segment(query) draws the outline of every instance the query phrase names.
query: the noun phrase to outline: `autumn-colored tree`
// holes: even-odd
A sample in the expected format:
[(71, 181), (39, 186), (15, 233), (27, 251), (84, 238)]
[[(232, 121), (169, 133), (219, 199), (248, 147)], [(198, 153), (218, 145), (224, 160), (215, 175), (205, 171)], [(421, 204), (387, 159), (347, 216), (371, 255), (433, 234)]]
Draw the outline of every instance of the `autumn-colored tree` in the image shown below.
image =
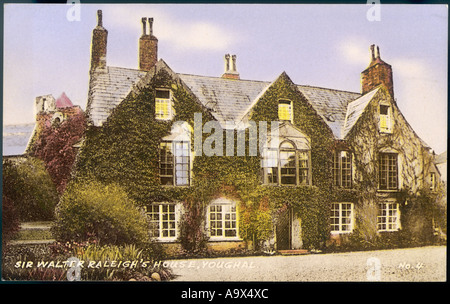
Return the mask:
[(73, 146), (81, 140), (86, 128), (86, 119), (84, 113), (81, 112), (60, 123), (45, 126), (35, 143), (31, 154), (44, 161), (46, 165), (46, 168), (59, 193), (63, 192), (71, 176), (71, 171), (77, 155), (77, 148)]

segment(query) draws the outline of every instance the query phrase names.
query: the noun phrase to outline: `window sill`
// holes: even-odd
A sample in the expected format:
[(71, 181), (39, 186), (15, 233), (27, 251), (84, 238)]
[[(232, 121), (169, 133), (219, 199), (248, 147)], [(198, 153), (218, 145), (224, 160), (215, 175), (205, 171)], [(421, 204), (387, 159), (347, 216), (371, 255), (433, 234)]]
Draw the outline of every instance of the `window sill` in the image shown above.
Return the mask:
[(223, 242), (230, 241), (228, 242), (244, 241), (241, 238), (237, 237), (210, 237), (208, 241), (211, 242)]
[(297, 187), (312, 187), (312, 185), (308, 184), (292, 185), (276, 184), (272, 184), (265, 183), (261, 184), (264, 186), (281, 187), (288, 187), (292, 188)]
[(188, 188), (192, 186), (189, 185), (179, 185), (181, 186), (175, 185), (160, 185), (161, 187), (168, 188)]
[(332, 231), (329, 233), (333, 236), (344, 235), (350, 234), (354, 231), (353, 230), (351, 231), (345, 231), (341, 232), (337, 231)]
[(156, 238), (152, 238), (155, 240), (159, 243), (173, 243), (177, 242), (177, 237), (163, 238), (160, 237)]
[(401, 230), (399, 229), (395, 229), (397, 230), (377, 230), (377, 233), (384, 233), (397, 232)]
[(396, 193), (401, 191), (400, 189), (392, 190), (382, 190), (378, 189), (377, 192), (380, 193)]

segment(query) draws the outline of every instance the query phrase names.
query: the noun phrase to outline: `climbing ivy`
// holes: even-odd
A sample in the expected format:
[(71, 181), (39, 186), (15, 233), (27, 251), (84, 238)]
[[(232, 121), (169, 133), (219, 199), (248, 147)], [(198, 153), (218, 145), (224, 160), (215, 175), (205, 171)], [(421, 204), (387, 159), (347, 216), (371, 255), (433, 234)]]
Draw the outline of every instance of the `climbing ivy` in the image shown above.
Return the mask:
[[(161, 186), (159, 179), (158, 151), (161, 139), (170, 133), (173, 121), (186, 121), (194, 130), (194, 113), (202, 113), (202, 125), (214, 119), (210, 111), (202, 106), (177, 77), (161, 68), (143, 87), (129, 94), (113, 111), (102, 127), (90, 126), (86, 132), (85, 142), (77, 161), (75, 179), (95, 179), (105, 184), (116, 183), (126, 190), (131, 198), (143, 206), (156, 202), (183, 202), (185, 213), (180, 223), (181, 233), (179, 240), (185, 249), (192, 252), (200, 252), (205, 249), (207, 238), (204, 229), (207, 204), (216, 197), (227, 197), (238, 202), (240, 236), (247, 241), (253, 241), (256, 247), (262, 246), (264, 241), (274, 236), (278, 216), (289, 207), (301, 218), (302, 240), (305, 248), (322, 248), (329, 237), (330, 229), (329, 221), (330, 203), (339, 201), (354, 202), (361, 209), (373, 210), (362, 202), (373, 202), (376, 198), (376, 158), (371, 154), (370, 165), (355, 152), (355, 164), (358, 174), (354, 189), (342, 189), (332, 186), (331, 166), (332, 154), (336, 144), (332, 132), (284, 72), (266, 91), (251, 111), (249, 118), (257, 123), (263, 121), (278, 121), (278, 99), (287, 99), (293, 102), (294, 116), (294, 125), (310, 138), (312, 185), (291, 187), (263, 185), (261, 181), (261, 153), (252, 156), (216, 156), (196, 155), (193, 162), (191, 187), (175, 187)], [(172, 89), (175, 118), (171, 121), (159, 121), (155, 119), (154, 91), (160, 87)], [(374, 146), (373, 125), (366, 130), (358, 125), (355, 137), (364, 139), (360, 145)], [(203, 133), (203, 140), (211, 134)], [(364, 166), (372, 166), (373, 170), (367, 170)], [(191, 147), (195, 146), (192, 138)]]

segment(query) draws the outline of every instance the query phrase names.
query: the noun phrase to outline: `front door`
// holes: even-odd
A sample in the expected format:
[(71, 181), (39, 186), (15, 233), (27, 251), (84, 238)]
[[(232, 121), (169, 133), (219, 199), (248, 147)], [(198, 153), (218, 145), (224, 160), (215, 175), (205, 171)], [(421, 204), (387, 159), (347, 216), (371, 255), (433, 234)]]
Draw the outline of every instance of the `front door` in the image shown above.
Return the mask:
[(277, 250), (287, 250), (291, 249), (292, 245), (292, 210), (293, 209), (289, 208), (279, 216), (276, 228), (276, 234)]

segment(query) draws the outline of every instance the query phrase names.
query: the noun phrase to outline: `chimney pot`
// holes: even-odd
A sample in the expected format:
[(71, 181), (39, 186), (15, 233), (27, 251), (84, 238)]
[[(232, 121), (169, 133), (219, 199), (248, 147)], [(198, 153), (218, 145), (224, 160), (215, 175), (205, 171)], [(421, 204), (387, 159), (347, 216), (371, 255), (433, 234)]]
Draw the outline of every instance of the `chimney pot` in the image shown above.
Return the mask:
[(149, 24), (149, 33), (152, 37), (153, 33), (153, 18), (148, 18)]
[(103, 26), (102, 21), (102, 10), (97, 10), (97, 14), (98, 26), (102, 27)]
[(222, 74), (222, 78), (233, 79), (240, 79), (239, 73), (237, 72), (236, 63), (236, 55), (225, 54), (224, 58), (225, 60), (225, 71), (223, 75)]
[(144, 17), (140, 20), (142, 21), (143, 29), (143, 35), (146, 35), (146, 24), (147, 18)]
[(371, 55), (371, 61), (374, 61), (375, 59), (375, 49), (374, 51), (375, 46), (373, 43), (370, 47)]

